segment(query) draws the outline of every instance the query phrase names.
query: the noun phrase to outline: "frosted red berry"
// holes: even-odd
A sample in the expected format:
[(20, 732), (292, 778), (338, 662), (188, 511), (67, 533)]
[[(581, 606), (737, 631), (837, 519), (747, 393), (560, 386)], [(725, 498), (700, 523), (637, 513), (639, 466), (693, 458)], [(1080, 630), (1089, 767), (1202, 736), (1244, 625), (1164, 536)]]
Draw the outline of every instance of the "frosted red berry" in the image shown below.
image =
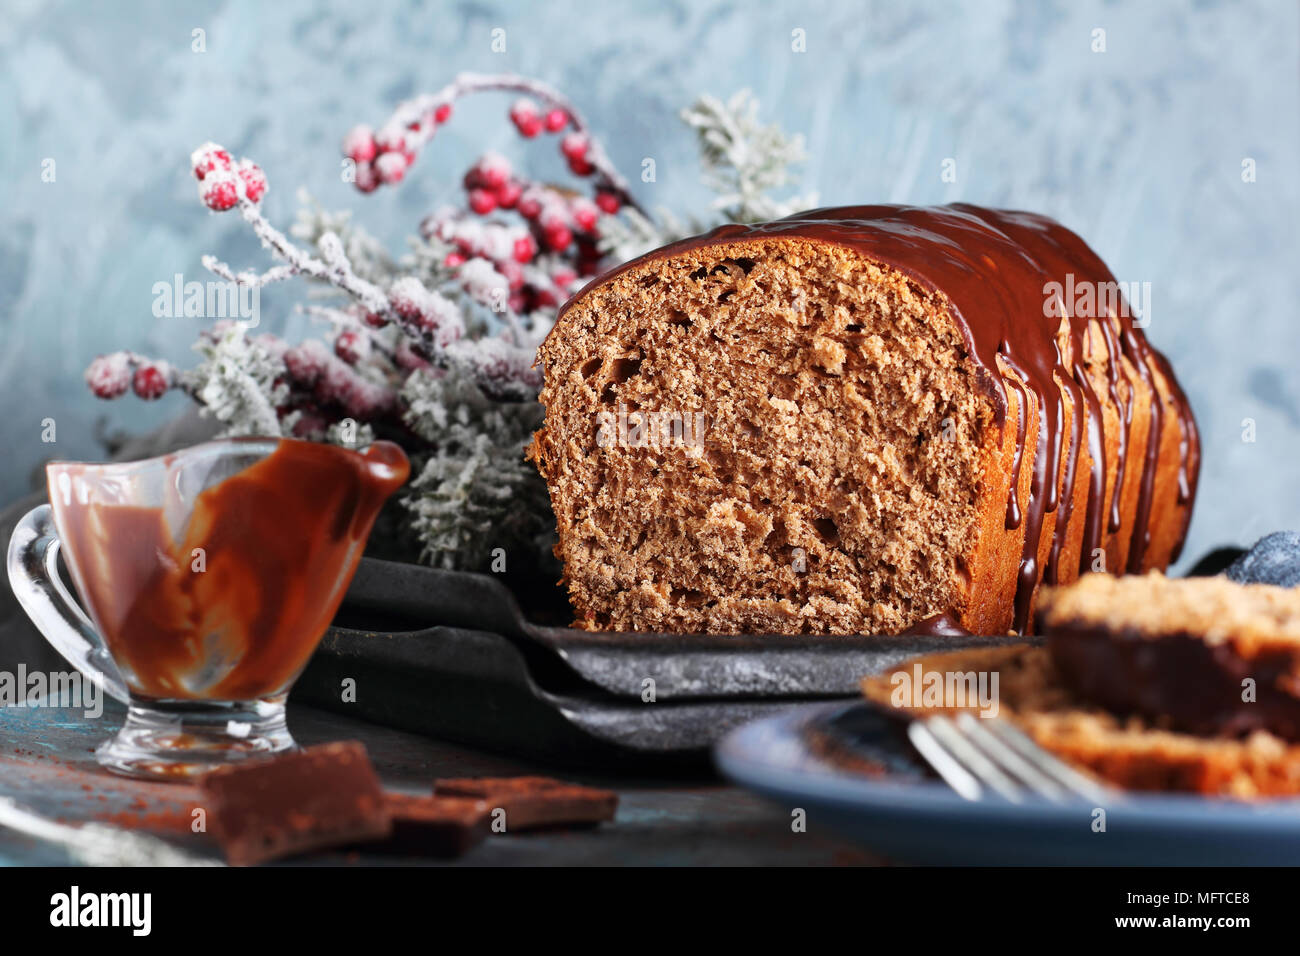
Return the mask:
[(490, 192), (484, 189), (473, 189), (469, 195), (469, 206), (476, 213), (480, 215), (486, 215), (494, 211), (497, 205), (496, 197)]
[(268, 185), (265, 173), (256, 165), (246, 160), (239, 163), (238, 174), (244, 185), (245, 194), (249, 200), (255, 203), (260, 201), (267, 191)]
[(507, 183), (511, 177), (512, 171), (511, 165), (505, 158), (495, 154), (488, 154), (481, 158), (476, 166), (479, 180), (475, 185), (481, 184), (491, 190), (495, 190)]
[(513, 256), (516, 262), (525, 264), (531, 262), (535, 256), (537, 251), (536, 245), (531, 236), (525, 236), (516, 240), (513, 245)]
[(574, 223), (582, 232), (593, 232), (599, 215), (599, 211), (595, 204), (581, 199), (573, 204), (572, 213)]
[(369, 339), (361, 333), (355, 330), (344, 330), (335, 338), (334, 348), (337, 356), (350, 364), (355, 364), (368, 354)]
[(544, 233), (545, 240), (549, 248), (557, 252), (561, 252), (567, 248), (572, 242), (572, 233), (568, 228), (561, 226), (546, 229)]
[(362, 193), (369, 193), (375, 190), (379, 184), (379, 179), (372, 163), (358, 163), (355, 170), (355, 185)]
[(375, 159), (374, 168), (380, 182), (388, 184), (395, 184), (401, 182), (408, 166), (408, 161), (405, 155), (399, 152), (387, 152)]
[(541, 214), (542, 208), (540, 201), (534, 198), (523, 198), (517, 203), (518, 212), (524, 217), (528, 219), (535, 219)]
[(232, 159), (230, 153), (222, 147), (214, 143), (209, 142), (201, 146), (192, 153), (191, 158), (194, 174), (199, 180), (203, 180), (209, 172), (216, 170), (229, 170), (232, 165)]
[(565, 128), (568, 123), (568, 116), (564, 110), (557, 108), (553, 108), (547, 112), (544, 122), (545, 128), (548, 132), (557, 132)]
[(102, 355), (93, 360), (85, 372), (85, 380), (91, 391), (97, 397), (103, 399), (114, 399), (124, 394), (131, 387), (132, 374), (129, 360), (126, 354), (121, 352), (108, 355)]
[(512, 181), (508, 181), (495, 190), (495, 194), (499, 207), (510, 210), (516, 206), (523, 191), (523, 187), (519, 183)]
[(368, 125), (357, 125), (344, 136), (342, 147), (344, 155), (358, 163), (367, 163), (373, 160), (378, 152), (373, 131)]
[(538, 113), (536, 105), (531, 100), (523, 99), (516, 102), (510, 110), (510, 118), (520, 134), (526, 138), (535, 137), (543, 128), (543, 119)]
[(444, 258), (444, 265), (450, 268), (458, 268), (466, 263), (467, 257), (463, 254), (459, 252), (451, 252)]
[(436, 108), (434, 115), (435, 122), (439, 124), (447, 123), (452, 114), (452, 108), (451, 104), (442, 104)]
[(576, 132), (567, 134), (561, 141), (561, 151), (565, 157), (572, 161), (585, 158), (589, 148), (589, 141), (585, 135)]
[(159, 398), (168, 390), (169, 384), (165, 370), (157, 364), (144, 364), (137, 368), (132, 379), (132, 387), (136, 395), (141, 399), (152, 400)]
[(376, 146), (379, 153), (404, 153), (406, 149), (406, 131), (400, 127), (391, 126), (386, 126), (377, 133), (375, 137)]
[(575, 175), (584, 176), (590, 175), (594, 170), (594, 166), (586, 159), (582, 157), (569, 157), (568, 161), (568, 165), (570, 169)]
[(328, 353), (324, 353), (324, 345), (317, 340), (309, 340), (285, 351), (283, 358), (287, 372), (293, 381), (308, 386), (314, 385), (324, 372), (323, 357), (327, 357)]
[(595, 202), (600, 209), (607, 214), (612, 215), (616, 214), (621, 207), (621, 203), (618, 197), (610, 192), (601, 191), (595, 196)]
[(227, 174), (220, 176), (210, 174), (200, 184), (199, 190), (201, 199), (208, 208), (214, 211), (225, 211), (234, 207), (238, 199), (237, 190), (234, 178)]

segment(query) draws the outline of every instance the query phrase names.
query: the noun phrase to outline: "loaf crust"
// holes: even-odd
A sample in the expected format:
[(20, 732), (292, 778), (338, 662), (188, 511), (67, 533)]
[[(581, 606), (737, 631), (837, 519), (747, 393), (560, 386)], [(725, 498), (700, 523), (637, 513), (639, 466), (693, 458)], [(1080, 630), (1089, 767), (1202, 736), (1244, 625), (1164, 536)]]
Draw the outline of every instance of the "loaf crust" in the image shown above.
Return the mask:
[[(941, 614), (958, 630), (990, 634), (1030, 631), (1039, 585), (1070, 583), (1083, 571), (1138, 572), (1164, 567), (1177, 556), (1190, 518), (1200, 457), (1196, 424), (1166, 360), (1149, 346), (1121, 300), (1094, 315), (1047, 291), (1051, 282), (1115, 289), (1114, 277), (1077, 236), (1043, 217), (960, 206), (927, 209), (883, 206), (817, 210), (764, 226), (731, 226), (660, 249), (592, 282), (566, 305), (539, 353), (547, 418), (529, 450), (549, 488), (576, 627), (610, 630), (799, 633), (895, 633)], [(598, 443), (600, 417), (619, 410), (707, 420), (701, 447), (631, 447)]]

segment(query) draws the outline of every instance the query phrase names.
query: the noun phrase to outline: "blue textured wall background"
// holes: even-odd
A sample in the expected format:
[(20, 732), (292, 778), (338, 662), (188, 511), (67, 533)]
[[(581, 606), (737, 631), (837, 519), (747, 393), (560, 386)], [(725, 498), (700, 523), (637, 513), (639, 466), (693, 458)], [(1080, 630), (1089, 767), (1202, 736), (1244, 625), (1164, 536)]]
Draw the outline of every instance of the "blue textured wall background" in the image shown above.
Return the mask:
[[(195, 145), (211, 138), (261, 162), (273, 184), (265, 208), (278, 223), (293, 219), (296, 186), (306, 186), (330, 208), (349, 208), (397, 249), (422, 212), (454, 191), (460, 171), (485, 147), (558, 169), (550, 150), (525, 150), (504, 119), (507, 98), (484, 98), (461, 110), (403, 187), (363, 198), (339, 181), (338, 138), (355, 121), (379, 122), (402, 97), (439, 86), (460, 70), (514, 70), (549, 80), (574, 96), (625, 170), (653, 155), (659, 182), (638, 185), (645, 203), (689, 211), (703, 201), (691, 141), (675, 114), (699, 93), (753, 88), (769, 116), (808, 138), (806, 182), (827, 203), (962, 200), (1032, 209), (1057, 217), (1086, 236), (1123, 280), (1152, 282), (1152, 340), (1170, 356), (1196, 408), (1207, 450), (1189, 554), (1300, 523), (1300, 314), (1300, 17), (1295, 3), (862, 2), (597, 4), (584, 2), (419, 4), (297, 2), (155, 3), (53, 3), (7, 0), (0, 26), (0, 435), (4, 495), (23, 492), (44, 457), (95, 457), (94, 423), (140, 430), (181, 412), (185, 400), (99, 404), (84, 391), (81, 372), (94, 354), (126, 346), (184, 363), (199, 321), (151, 317), (152, 285), (176, 272), (204, 279), (198, 257), (211, 251), (239, 266), (266, 261), (235, 217), (210, 216), (198, 205), (186, 158)], [(293, 336), (303, 331), (288, 309), (299, 289), (279, 289), (263, 298), (264, 322)], [(41, 443), (41, 421), (56, 419), (58, 443)], [(507, 30), (507, 52), (490, 51), (491, 30)], [(940, 180), (943, 159), (956, 159), (957, 182)], [(807, 33), (807, 53), (791, 51), (791, 30)], [(193, 29), (206, 30), (206, 53), (191, 51)], [(1244, 158), (1256, 160), (1257, 182), (1242, 182)], [(40, 178), (46, 158), (57, 161), (55, 183)], [(1244, 418), (1256, 422), (1256, 442), (1242, 441)], [(1097, 28), (1105, 30), (1106, 52), (1091, 50)]]

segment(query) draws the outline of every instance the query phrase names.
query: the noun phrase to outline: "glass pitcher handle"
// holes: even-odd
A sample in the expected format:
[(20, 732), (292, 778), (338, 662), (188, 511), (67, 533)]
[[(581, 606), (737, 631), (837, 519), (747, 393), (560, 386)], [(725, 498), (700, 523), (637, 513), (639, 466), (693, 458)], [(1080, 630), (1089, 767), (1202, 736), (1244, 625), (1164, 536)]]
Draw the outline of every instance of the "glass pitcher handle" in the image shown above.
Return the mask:
[(118, 701), (128, 704), (129, 695), (124, 682), (94, 626), (64, 585), (58, 571), (59, 538), (53, 521), (50, 505), (36, 507), (23, 517), (16, 526), (10, 540), (7, 558), (9, 582), (19, 603), (49, 643), (88, 679)]

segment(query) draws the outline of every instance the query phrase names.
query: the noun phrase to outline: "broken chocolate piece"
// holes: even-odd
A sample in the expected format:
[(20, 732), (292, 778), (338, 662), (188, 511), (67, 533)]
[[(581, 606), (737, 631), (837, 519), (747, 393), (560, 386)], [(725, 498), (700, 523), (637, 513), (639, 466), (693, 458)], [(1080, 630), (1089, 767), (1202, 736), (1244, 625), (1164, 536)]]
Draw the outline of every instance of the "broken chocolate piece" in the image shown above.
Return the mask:
[(434, 786), (435, 795), (467, 797), (484, 800), (492, 811), (499, 808), (505, 811), (505, 832), (515, 832), (546, 827), (594, 825), (613, 820), (619, 799), (615, 792), (582, 786), (544, 777), (514, 777), (510, 778), (465, 778), (436, 780)]
[(330, 743), (280, 755), (219, 768), (201, 777), (199, 805), (207, 808), (212, 831), (231, 865), (250, 865), (311, 850), (383, 838), (391, 831), (390, 813), (363, 744), (351, 741)]
[(490, 831), (490, 806), (484, 801), (472, 798), (386, 793), (384, 798), (392, 823), (392, 832), (386, 840), (364, 847), (372, 852), (440, 857), (454, 857), (462, 855), (484, 840)]

